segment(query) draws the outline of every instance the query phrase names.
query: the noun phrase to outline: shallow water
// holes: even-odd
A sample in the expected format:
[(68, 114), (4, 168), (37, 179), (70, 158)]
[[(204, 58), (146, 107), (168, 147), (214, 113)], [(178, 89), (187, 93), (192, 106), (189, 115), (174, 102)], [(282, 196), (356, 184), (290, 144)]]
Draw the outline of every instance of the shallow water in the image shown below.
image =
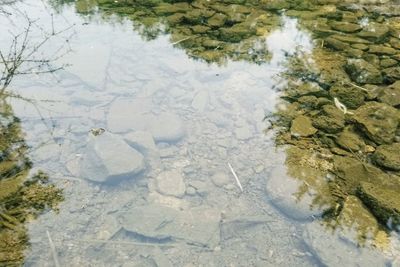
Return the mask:
[[(26, 252), (25, 266), (54, 266), (54, 256), (45, 231), (51, 234), (60, 266), (290, 266), (349, 265), (376, 266), (386, 262), (396, 264), (395, 246), (398, 238), (394, 236), (388, 253), (366, 247), (358, 248), (357, 241), (350, 241), (338, 233), (319, 225), (312, 212), (283, 210), (287, 206), (272, 202), (265, 188), (270, 175), (284, 175), (286, 153), (275, 146), (274, 131), (264, 131), (271, 125), (263, 118), (275, 111), (281, 91), (287, 83), (283, 75), (287, 68), (290, 57), (300, 52), (311, 57), (311, 52), (315, 45), (309, 33), (300, 28), (296, 19), (281, 15), (279, 25), (257, 40), (267, 45), (271, 59), (258, 65), (251, 61), (226, 59), (223, 64), (211, 63), (190, 57), (185, 50), (171, 42), (171, 36), (166, 34), (149, 41), (133, 30), (131, 21), (115, 17), (104, 19), (99, 14), (78, 15), (72, 5), (62, 5), (57, 13), (46, 2), (26, 1), (17, 5), (27, 11), (45, 27), (51, 26), (54, 13), (54, 28), (61, 29), (75, 25), (61, 35), (69, 38), (68, 46), (72, 50), (55, 63), (71, 65), (62, 70), (51, 74), (17, 77), (12, 86), (13, 91), (26, 98), (38, 100), (35, 105), (14, 98), (11, 102), (16, 116), (21, 119), (34, 168), (45, 171), (53, 182), (64, 189), (65, 201), (61, 204), (59, 213), (48, 212), (29, 224), (30, 249)], [(127, 140), (144, 158), (144, 167), (139, 173), (127, 179), (98, 182), (83, 178), (80, 166), (84, 165), (88, 144), (111, 133), (119, 140)], [(23, 27), (23, 21), (15, 17), (15, 25), (0, 22), (0, 33), (12, 27)], [(65, 38), (55, 38), (45, 54), (64, 44)], [(121, 151), (113, 149), (112, 145), (107, 147), (117, 160)], [(105, 132), (96, 137), (90, 130), (104, 128)], [(229, 166), (231, 165), (243, 188), (242, 193)], [(139, 133), (145, 138), (138, 141), (131, 133)], [(1, 35), (1, 43), (7, 43), (7, 35)], [(296, 220), (297, 212), (301, 218), (307, 213), (307, 219)], [(276, 190), (286, 190), (284, 185), (276, 185)], [(359, 260), (349, 259), (355, 252)], [(180, 186), (167, 184), (183, 182)], [(168, 183), (161, 182), (166, 176)]]

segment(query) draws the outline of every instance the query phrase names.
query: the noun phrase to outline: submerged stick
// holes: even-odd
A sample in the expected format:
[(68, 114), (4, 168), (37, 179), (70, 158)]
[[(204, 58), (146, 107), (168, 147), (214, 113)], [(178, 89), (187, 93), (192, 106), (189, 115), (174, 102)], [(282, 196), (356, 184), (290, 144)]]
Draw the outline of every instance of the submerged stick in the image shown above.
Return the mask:
[(185, 41), (191, 38), (191, 36), (187, 37), (186, 37), (177, 41), (172, 43), (172, 45), (175, 45)]
[(238, 177), (232, 167), (230, 163), (228, 161), (228, 165), (233, 175), (234, 176), (238, 186), (240, 188), (241, 192), (243, 192), (243, 188), (240, 182)]
[(51, 238), (49, 231), (46, 230), (46, 233), (48, 238), (51, 251), (53, 257), (54, 263), (56, 267), (60, 267), (60, 266), (57, 255), (55, 246)]

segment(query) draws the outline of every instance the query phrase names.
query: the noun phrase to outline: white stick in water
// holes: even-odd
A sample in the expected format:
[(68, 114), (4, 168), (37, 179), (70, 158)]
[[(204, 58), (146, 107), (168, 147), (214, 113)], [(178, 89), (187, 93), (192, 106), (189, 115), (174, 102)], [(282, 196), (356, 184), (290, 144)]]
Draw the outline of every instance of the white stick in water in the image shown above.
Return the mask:
[(51, 238), (49, 231), (46, 230), (46, 232), (48, 239), (51, 251), (53, 257), (54, 263), (56, 267), (60, 267), (55, 246)]
[(241, 191), (242, 192), (243, 192), (243, 188), (240, 182), (238, 177), (232, 167), (230, 163), (228, 163), (228, 165), (232, 173), (236, 180), (237, 184), (239, 187)]

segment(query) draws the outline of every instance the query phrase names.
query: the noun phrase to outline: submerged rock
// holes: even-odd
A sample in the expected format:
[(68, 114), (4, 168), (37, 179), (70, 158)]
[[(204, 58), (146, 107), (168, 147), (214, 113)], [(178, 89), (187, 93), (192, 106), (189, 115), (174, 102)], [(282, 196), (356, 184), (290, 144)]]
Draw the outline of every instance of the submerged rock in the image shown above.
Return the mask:
[(363, 91), (353, 86), (337, 85), (335, 85), (330, 88), (329, 92), (332, 97), (337, 97), (340, 101), (342, 103), (348, 108), (352, 109), (356, 109), (357, 108), (363, 104), (365, 99), (365, 95)]
[(349, 59), (346, 64), (345, 69), (348, 74), (352, 80), (358, 83), (363, 84), (369, 83), (370, 84), (380, 84), (384, 81), (383, 80), (381, 73), (378, 69), (366, 61), (362, 59)]
[(384, 77), (387, 82), (392, 83), (397, 81), (400, 80), (400, 67), (396, 66), (395, 67), (387, 68), (383, 70)]
[(220, 212), (211, 208), (203, 207), (193, 208), (181, 211), (163, 206), (155, 205), (150, 205), (130, 208), (127, 212), (120, 213), (118, 217), (124, 230), (129, 233), (133, 233), (135, 237), (147, 239), (148, 242), (166, 242), (183, 241), (189, 244), (213, 248), (218, 245), (220, 238), (220, 232), (219, 225), (221, 218)]
[(172, 196), (179, 197), (183, 197), (185, 193), (186, 189), (183, 176), (182, 177), (182, 173), (176, 170), (171, 170), (173, 171), (165, 171), (158, 175), (156, 179), (157, 190), (162, 194)]
[(385, 168), (397, 171), (400, 171), (400, 143), (392, 143), (394, 144), (386, 145), (382, 145), (377, 148), (373, 155), (373, 160), (376, 164)]
[(394, 139), (396, 130), (399, 124), (400, 118), (399, 111), (392, 107), (386, 104), (372, 101), (367, 103), (359, 108), (354, 112), (354, 118), (359, 125), (361, 126), (361, 130), (373, 141), (379, 144), (391, 143)]
[(399, 106), (400, 104), (400, 80), (394, 83), (386, 88), (380, 91), (379, 95), (378, 96), (379, 101), (380, 101), (392, 106)]
[(116, 135), (106, 132), (97, 136), (91, 135), (84, 154), (80, 167), (80, 175), (86, 179), (97, 182), (113, 182), (125, 178), (130, 178), (139, 173), (145, 169), (144, 158), (139, 152), (129, 146), (123, 139)]
[(322, 266), (387, 266), (387, 262), (381, 253), (375, 249), (366, 247), (360, 248), (358, 245), (357, 241), (350, 240), (346, 237), (346, 233), (339, 228), (333, 231), (328, 231), (327, 226), (320, 222), (316, 221), (315, 222), (308, 224), (303, 234), (303, 239), (310, 250), (320, 262)]

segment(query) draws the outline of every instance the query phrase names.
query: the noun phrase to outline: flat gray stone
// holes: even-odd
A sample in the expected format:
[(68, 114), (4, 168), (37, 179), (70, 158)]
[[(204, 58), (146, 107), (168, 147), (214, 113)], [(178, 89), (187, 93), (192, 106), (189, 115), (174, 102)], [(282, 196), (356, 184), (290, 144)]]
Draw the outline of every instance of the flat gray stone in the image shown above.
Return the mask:
[(177, 210), (167, 207), (155, 205), (134, 207), (125, 212), (121, 213), (118, 217), (121, 224), (125, 231), (134, 233), (151, 239), (155, 239), (156, 242), (165, 241), (183, 241), (192, 245), (206, 246), (212, 248), (218, 245), (220, 238), (220, 230), (219, 225), (221, 218), (220, 212), (216, 210), (206, 207), (198, 207), (183, 211)]
[(97, 182), (110, 182), (121, 179), (132, 177), (145, 169), (144, 159), (141, 153), (140, 153), (130, 146), (120, 137), (110, 133), (106, 132), (97, 136), (90, 135), (88, 143), (80, 167), (80, 174), (82, 178)]
[(161, 113), (160, 115), (156, 116), (149, 117), (147, 122), (146, 129), (150, 131), (157, 142), (172, 142), (180, 140), (185, 135), (185, 131), (182, 120), (176, 115), (171, 113)]
[(186, 189), (183, 176), (182, 173), (176, 170), (173, 170), (169, 171), (165, 171), (159, 174), (156, 179), (157, 191), (162, 194), (172, 196), (179, 197), (183, 197), (185, 193)]

